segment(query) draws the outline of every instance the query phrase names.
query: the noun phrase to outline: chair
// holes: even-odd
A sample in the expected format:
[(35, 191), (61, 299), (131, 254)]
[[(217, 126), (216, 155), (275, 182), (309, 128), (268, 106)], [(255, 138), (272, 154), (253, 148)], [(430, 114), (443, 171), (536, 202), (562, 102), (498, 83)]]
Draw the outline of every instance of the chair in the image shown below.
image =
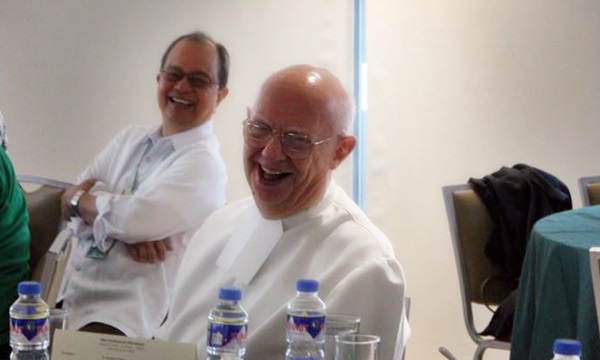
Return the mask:
[(593, 247), (589, 249), (590, 265), (592, 283), (595, 302), (596, 313), (599, 330), (600, 332), (600, 247)]
[(583, 206), (600, 205), (600, 176), (592, 176), (590, 177), (583, 177), (579, 179), (579, 185), (582, 201)]
[(446, 359), (451, 360), (457, 360), (457, 359), (447, 348), (440, 346), (438, 349), (438, 350)]
[(66, 262), (70, 253), (70, 242), (64, 241), (70, 237), (66, 233), (59, 239), (59, 233), (67, 223), (61, 219), (61, 209), (60, 202), (61, 196), (67, 187), (71, 184), (42, 177), (27, 175), (17, 175), (17, 179), (26, 197), (29, 219), (29, 228), (31, 237), (30, 258), (31, 278), (42, 283), (42, 297), (50, 306), (54, 306)]
[(514, 288), (498, 279), (503, 279), (503, 271), (489, 260), (485, 254), (484, 249), (492, 227), (492, 220), (484, 204), (474, 190), (467, 184), (442, 187), (444, 198), (458, 272), (460, 285), (464, 320), (468, 333), (477, 346), (473, 358), (478, 360), (482, 358), (486, 349), (490, 348), (506, 350), (510, 350), (510, 342), (502, 341), (481, 336), (476, 329), (473, 316), (473, 304), (482, 304), (488, 306), (499, 305), (502, 301)]

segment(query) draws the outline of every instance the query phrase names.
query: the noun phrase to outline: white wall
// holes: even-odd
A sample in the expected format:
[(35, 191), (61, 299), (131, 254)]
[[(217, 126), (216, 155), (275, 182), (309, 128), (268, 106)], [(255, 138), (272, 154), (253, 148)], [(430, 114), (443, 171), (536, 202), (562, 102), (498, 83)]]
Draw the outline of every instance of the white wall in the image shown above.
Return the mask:
[[(297, 63), (310, 63), (332, 69), (348, 87), (352, 87), (352, 9), (342, 0), (297, 0), (284, 3), (276, 0), (245, 1), (153, 0), (80, 0), (32, 1), (2, 0), (0, 4), (0, 104), (9, 132), (11, 156), (19, 172), (39, 174), (72, 181), (106, 142), (125, 125), (130, 123), (153, 124), (161, 122), (155, 95), (157, 74), (161, 57), (168, 44), (178, 36), (196, 29), (205, 31), (227, 46), (231, 56), (230, 92), (215, 116), (217, 132), (220, 137), (230, 176), (229, 199), (235, 199), (247, 193), (241, 162), (241, 124), (246, 114), (246, 106), (253, 104), (258, 87), (269, 74), (283, 67)], [(350, 162), (343, 167), (339, 181), (347, 188), (351, 187)], [(322, 10), (316, 13), (309, 11), (317, 7)]]
[[(441, 190), (442, 185), (465, 183), (469, 177), (482, 177), (500, 168), (522, 162), (547, 170), (563, 180), (571, 190), (575, 207), (581, 204), (576, 179), (585, 175), (600, 174), (598, 147), (600, 132), (600, 3), (595, 0), (558, 1), (488, 1), (458, 0), (452, 1), (368, 0), (370, 83), (369, 106), (369, 181), (368, 205), (370, 215), (396, 242), (396, 251), (406, 270), (413, 306), (411, 315), (414, 335), (407, 354), (409, 359), (430, 359), (441, 358), (435, 352), (438, 345), (445, 345), (462, 359), (469, 359), (474, 348), (467, 337), (462, 321), (457, 278)], [(498, 352), (498, 359), (508, 358), (506, 353)]]
[[(441, 193), (442, 185), (466, 182), (469, 177), (482, 177), (503, 166), (523, 162), (547, 170), (562, 179), (570, 187), (576, 207), (580, 204), (576, 178), (600, 173), (595, 149), (600, 132), (600, 41), (600, 2), (593, 0), (531, 2), (512, 0), (489, 2), (466, 0), (444, 1), (367, 0), (369, 81), (367, 208), (372, 218), (392, 239), (407, 275), (412, 302), (411, 319), (413, 334), (406, 359), (441, 359), (436, 347), (444, 344), (461, 359), (469, 359), (474, 349), (462, 322), (458, 284)], [(163, 50), (171, 39), (195, 28), (205, 30), (228, 47), (232, 55), (231, 92), (214, 118), (230, 173), (229, 199), (248, 194), (241, 166), (240, 123), (262, 80), (271, 72), (292, 63), (307, 62), (328, 67), (352, 87), (352, 2), (340, 0), (234, 0), (224, 1), (190, 0), (167, 1), (157, 0), (58, 0), (0, 1), (0, 107), (5, 115), (10, 139), (10, 154), (19, 172), (39, 174), (70, 181), (120, 128), (130, 123), (158, 123), (159, 115), (155, 100), (155, 77)], [(343, 186), (350, 190), (350, 162), (336, 177)], [(508, 359), (507, 353), (495, 352), (491, 358)]]

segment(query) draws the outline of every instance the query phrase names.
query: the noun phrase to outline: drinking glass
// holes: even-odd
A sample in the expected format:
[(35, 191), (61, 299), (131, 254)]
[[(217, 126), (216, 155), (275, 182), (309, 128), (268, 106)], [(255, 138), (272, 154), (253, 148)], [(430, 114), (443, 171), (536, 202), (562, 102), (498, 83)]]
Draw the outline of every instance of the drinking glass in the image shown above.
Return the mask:
[(361, 318), (357, 316), (345, 314), (327, 314), (325, 326), (325, 360), (334, 360), (335, 350), (335, 335), (357, 334), (359, 331)]
[(380, 337), (375, 335), (357, 334), (350, 334), (346, 335), (339, 335), (335, 337), (336, 341), (335, 360), (379, 360), (379, 349)]
[(51, 308), (48, 320), (50, 332), (50, 338), (49, 353), (51, 353), (51, 348), (54, 340), (53, 336), (56, 329), (66, 330), (68, 322), (69, 312), (65, 309)]

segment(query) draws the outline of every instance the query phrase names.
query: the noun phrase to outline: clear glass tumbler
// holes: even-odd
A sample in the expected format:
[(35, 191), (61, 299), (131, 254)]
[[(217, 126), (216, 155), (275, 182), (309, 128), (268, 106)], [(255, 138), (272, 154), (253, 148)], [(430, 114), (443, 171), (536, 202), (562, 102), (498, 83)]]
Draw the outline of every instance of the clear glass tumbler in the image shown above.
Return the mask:
[(51, 355), (51, 350), (54, 339), (54, 333), (56, 329), (66, 330), (69, 316), (69, 312), (65, 309), (51, 308), (50, 310), (48, 322), (50, 330), (50, 339), (49, 352)]
[(335, 360), (379, 360), (379, 351), (380, 337), (375, 335), (359, 334), (350, 334), (346, 335), (338, 335), (335, 337), (336, 341)]
[(335, 350), (335, 336), (338, 335), (359, 334), (361, 317), (345, 314), (328, 313), (326, 317), (325, 328), (325, 335), (326, 340), (325, 345), (325, 360), (334, 360)]

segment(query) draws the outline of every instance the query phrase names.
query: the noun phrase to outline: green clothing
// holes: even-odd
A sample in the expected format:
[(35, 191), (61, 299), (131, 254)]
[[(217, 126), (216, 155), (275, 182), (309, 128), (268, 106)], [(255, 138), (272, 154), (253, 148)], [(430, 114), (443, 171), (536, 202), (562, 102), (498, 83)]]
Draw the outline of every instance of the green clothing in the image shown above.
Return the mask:
[(17, 286), (20, 281), (25, 280), (29, 277), (29, 267), (30, 235), (28, 225), (28, 216), (26, 199), (18, 184), (12, 164), (4, 150), (0, 147), (0, 345), (8, 343), (9, 339), (9, 308), (17, 297)]

